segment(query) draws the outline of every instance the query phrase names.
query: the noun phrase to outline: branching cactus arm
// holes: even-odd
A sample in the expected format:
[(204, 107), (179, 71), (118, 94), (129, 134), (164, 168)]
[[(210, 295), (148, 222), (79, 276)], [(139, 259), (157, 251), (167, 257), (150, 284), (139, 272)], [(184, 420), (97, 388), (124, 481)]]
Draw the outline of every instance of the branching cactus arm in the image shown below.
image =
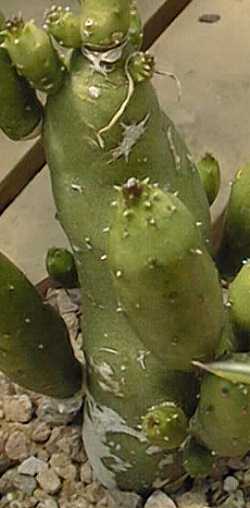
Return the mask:
[(6, 27), (3, 45), (7, 50), (12, 61), (16, 67), (19, 73), (27, 79), (33, 87), (48, 94), (55, 93), (63, 84), (66, 69), (62, 61), (54, 48), (48, 35), (44, 30), (37, 27), (33, 21), (25, 23), (20, 16), (6, 23)]
[[(43, 109), (36, 96), (35, 92), (24, 78), (18, 75), (9, 57), (7, 52), (1, 45), (0, 50), (0, 74), (1, 78), (0, 97), (0, 128), (4, 131), (7, 136), (13, 140), (17, 140), (24, 139), (30, 136), (34, 136), (39, 134), (42, 121)], [(1, 34), (5, 32), (5, 21), (3, 16), (0, 12), (0, 26)], [(4, 36), (0, 35), (0, 43), (3, 43)]]

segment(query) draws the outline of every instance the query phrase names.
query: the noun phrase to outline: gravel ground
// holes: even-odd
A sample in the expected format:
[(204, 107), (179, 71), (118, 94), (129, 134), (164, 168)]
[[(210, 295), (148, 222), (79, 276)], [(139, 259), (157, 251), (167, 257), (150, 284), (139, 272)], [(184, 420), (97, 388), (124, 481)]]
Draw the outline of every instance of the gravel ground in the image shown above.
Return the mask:
[[(21, 389), (0, 374), (0, 508), (7, 508), (120, 508), (138, 508), (143, 506), (147, 508), (205, 508), (209, 507), (232, 508), (250, 508), (250, 456), (246, 456), (244, 460), (232, 460), (227, 463), (222, 462), (212, 478), (192, 483), (188, 482), (176, 493), (169, 496), (163, 491), (156, 491), (148, 500), (144, 500), (133, 494), (110, 493), (95, 480), (81, 440), (81, 428), (82, 400), (78, 397), (65, 401), (61, 401), (41, 396), (29, 391)], [(80, 350), (81, 340), (79, 325), (79, 294), (77, 290), (71, 292), (70, 296), (63, 290), (54, 290), (49, 292), (48, 299), (60, 312), (68, 326), (73, 347), (80, 361), (84, 361)]]

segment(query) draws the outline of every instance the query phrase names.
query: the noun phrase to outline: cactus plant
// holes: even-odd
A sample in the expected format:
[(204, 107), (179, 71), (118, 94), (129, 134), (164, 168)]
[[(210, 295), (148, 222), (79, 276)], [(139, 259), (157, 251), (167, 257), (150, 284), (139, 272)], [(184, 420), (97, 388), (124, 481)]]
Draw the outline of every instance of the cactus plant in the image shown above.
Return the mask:
[[(211, 229), (209, 207), (218, 189), (218, 165), (208, 156), (197, 168), (182, 138), (160, 106), (150, 81), (155, 69), (153, 57), (141, 51), (142, 35), (140, 19), (134, 0), (80, 0), (80, 13), (54, 6), (47, 12), (44, 29), (38, 28), (34, 22), (24, 22), (21, 17), (6, 21), (1, 17), (0, 77), (0, 126), (13, 140), (36, 134), (41, 124), (58, 217), (71, 243), (74, 259), (66, 252), (50, 251), (47, 263), (51, 275), (68, 285), (79, 280), (83, 309), (82, 328), (87, 375), (83, 376), (70, 348), (63, 323), (48, 307), (44, 307), (35, 290), (17, 268), (4, 257), (0, 255), (0, 268), (4, 282), (0, 294), (2, 313), (0, 324), (1, 349), (0, 368), (20, 384), (53, 396), (66, 397), (79, 390), (83, 379), (86, 385), (83, 425), (83, 438), (88, 456), (98, 478), (107, 487), (146, 493), (162, 480), (169, 484), (181, 478), (186, 471), (194, 476), (204, 458), (204, 474), (212, 468), (212, 450), (221, 455), (240, 455), (250, 449), (249, 433), (246, 428), (249, 417), (247, 353), (237, 353), (241, 346), (237, 325), (243, 314), (237, 310), (242, 298), (242, 288), (230, 287), (230, 298), (235, 301), (231, 309), (223, 304), (223, 296), (217, 270), (211, 256)], [(39, 360), (45, 353), (57, 368), (43, 375), (43, 363)], [(57, 51), (55, 42), (73, 51), (64, 60)], [(48, 95), (44, 106), (37, 100), (36, 89)], [(240, 249), (247, 256), (248, 239), (240, 240)], [(203, 376), (197, 365), (210, 371)], [(40, 315), (48, 315), (45, 327)], [(26, 313), (32, 321), (26, 323)]]

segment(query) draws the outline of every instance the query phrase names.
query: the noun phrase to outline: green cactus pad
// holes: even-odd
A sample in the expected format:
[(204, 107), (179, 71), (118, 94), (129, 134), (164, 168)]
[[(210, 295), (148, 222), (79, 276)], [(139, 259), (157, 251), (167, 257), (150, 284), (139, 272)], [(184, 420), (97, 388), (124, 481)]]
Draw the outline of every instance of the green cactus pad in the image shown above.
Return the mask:
[(229, 311), (235, 332), (241, 345), (241, 350), (249, 351), (250, 345), (250, 315), (249, 311), (250, 305), (250, 262), (246, 262), (242, 267), (238, 274), (230, 285), (228, 299)]
[(68, 48), (80, 48), (82, 44), (80, 27), (81, 23), (81, 19), (79, 15), (75, 14), (71, 11), (69, 7), (64, 8), (60, 6), (53, 5), (46, 14), (45, 21), (45, 26), (50, 34), (57, 40), (59, 44), (64, 46)]
[(224, 277), (234, 277), (241, 268), (243, 261), (250, 257), (250, 164), (248, 164), (239, 169), (234, 179), (231, 190), (231, 193), (227, 209), (223, 237), (221, 247), (218, 256), (218, 263)]
[[(232, 457), (245, 455), (250, 449), (250, 429), (249, 425), (250, 411), (250, 389), (249, 385), (238, 381), (245, 379), (235, 375), (231, 368), (235, 364), (241, 364), (249, 369), (250, 359), (249, 354), (239, 353), (235, 353), (229, 360), (225, 360), (223, 370), (218, 370), (220, 361), (218, 364), (218, 369), (211, 367), (215, 374), (209, 374), (205, 375), (201, 387), (200, 398), (198, 408), (191, 422), (191, 430), (194, 436), (207, 447), (219, 456), (225, 456)], [(237, 382), (234, 383), (226, 379), (233, 379)], [(228, 369), (225, 368), (228, 363)], [(210, 367), (208, 364), (208, 371)]]
[(6, 25), (7, 30), (5, 35), (4, 46), (7, 50), (12, 61), (20, 74), (26, 78), (30, 82), (32, 86), (48, 94), (53, 94), (61, 87), (65, 76), (65, 68), (56, 51), (53, 46), (49, 37), (45, 31), (37, 27), (33, 21), (24, 23), (22, 18), (16, 18), (12, 21), (9, 21)]
[(142, 428), (149, 441), (153, 444), (162, 448), (171, 449), (177, 448), (182, 444), (186, 437), (187, 433), (187, 419), (182, 409), (172, 402), (165, 402), (160, 405), (152, 407), (142, 419)]
[(60, 283), (63, 287), (68, 288), (73, 288), (79, 285), (76, 267), (74, 258), (71, 252), (70, 253), (67, 249), (57, 248), (54, 247), (49, 249), (47, 253), (46, 260), (46, 266), (48, 273), (56, 282)]
[[(223, 329), (225, 316), (220, 285), (217, 272), (210, 257), (202, 246), (200, 233), (191, 214), (177, 197), (145, 183), (130, 179), (119, 193), (114, 219), (109, 237), (108, 263), (112, 270), (118, 298), (121, 302), (128, 319), (137, 332), (145, 346), (171, 369), (188, 370), (192, 368), (192, 359), (213, 358), (214, 352), (218, 344)], [(199, 316), (198, 320), (194, 319), (194, 310)]]
[(18, 384), (28, 389), (57, 398), (66, 398), (72, 396), (81, 389), (82, 379), (81, 367), (74, 357), (65, 324), (52, 307), (43, 304), (40, 295), (19, 269), (4, 255), (0, 253), (0, 277), (1, 281), (0, 294), (1, 317), (0, 322), (0, 370)]
[(106, 50), (121, 44), (128, 36), (131, 18), (130, 17), (130, 0), (81, 0), (82, 5), (81, 22), (81, 30), (82, 44), (94, 50)]
[(215, 158), (208, 152), (199, 162), (197, 165), (198, 170), (208, 199), (209, 205), (212, 205), (216, 198), (218, 194), (220, 187), (220, 168), (219, 164)]

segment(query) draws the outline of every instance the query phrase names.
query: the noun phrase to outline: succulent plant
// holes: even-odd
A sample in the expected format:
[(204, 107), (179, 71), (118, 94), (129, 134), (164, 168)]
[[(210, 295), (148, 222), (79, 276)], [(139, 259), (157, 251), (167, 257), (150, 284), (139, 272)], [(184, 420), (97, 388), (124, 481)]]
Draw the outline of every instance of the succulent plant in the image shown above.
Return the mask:
[[(46, 259), (50, 275), (68, 287), (79, 283), (83, 309), (82, 329), (86, 362), (86, 373), (74, 358), (63, 322), (41, 299), (22, 273), (4, 255), (0, 256), (1, 289), (0, 350), (0, 368), (15, 381), (28, 388), (57, 397), (68, 397), (85, 385), (83, 438), (88, 456), (98, 478), (106, 487), (146, 493), (163, 481), (168, 485), (181, 478), (186, 471), (192, 476), (208, 473), (213, 465), (213, 451), (219, 455), (240, 455), (250, 450), (248, 385), (249, 381), (248, 345), (242, 350), (240, 335), (244, 321), (244, 333), (250, 333), (250, 324), (244, 306), (249, 291), (239, 277), (230, 287), (228, 304), (223, 304), (223, 292), (212, 254), (209, 204), (215, 199), (219, 185), (218, 163), (208, 155), (197, 168), (182, 138), (171, 121), (161, 109), (155, 91), (150, 82), (155, 70), (154, 59), (141, 51), (142, 31), (139, 15), (134, 0), (80, 0), (80, 12), (54, 6), (47, 12), (43, 30), (19, 17), (6, 21), (0, 16), (0, 126), (11, 139), (21, 139), (42, 133), (58, 216), (71, 244), (73, 254), (53, 248)], [(226, 222), (224, 245), (230, 246), (234, 266), (239, 266), (248, 253), (247, 197), (250, 187), (248, 175), (238, 196), (239, 176), (236, 180)], [(58, 44), (70, 50), (63, 58), (59, 53)], [(47, 96), (43, 106), (39, 100), (36, 89)], [(237, 216), (242, 198), (245, 204)]]

